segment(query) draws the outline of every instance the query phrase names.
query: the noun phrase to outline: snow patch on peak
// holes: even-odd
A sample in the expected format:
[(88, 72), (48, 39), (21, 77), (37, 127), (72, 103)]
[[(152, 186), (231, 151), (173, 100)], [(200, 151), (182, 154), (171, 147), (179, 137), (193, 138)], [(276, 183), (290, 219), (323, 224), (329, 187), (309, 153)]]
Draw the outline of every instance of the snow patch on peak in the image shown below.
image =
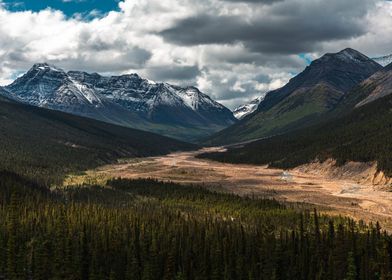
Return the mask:
[[(95, 94), (94, 90), (83, 84), (77, 81), (70, 78), (71, 83), (70, 86), (72, 89), (72, 92), (76, 95), (83, 98), (89, 102), (91, 104), (102, 104), (102, 103), (99, 97)], [(73, 90), (73, 89), (75, 89), (77, 90)]]
[(358, 59), (358, 56), (356, 54), (346, 50), (345, 50), (341, 52), (336, 55), (338, 57), (343, 60), (354, 60), (354, 61)]
[(181, 90), (177, 92), (177, 94), (183, 101), (187, 106), (194, 110), (197, 110), (199, 105), (200, 98), (199, 93), (199, 91), (194, 88), (188, 88), (182, 91)]
[(332, 62), (339, 60), (346, 63), (351, 63), (362, 64), (368, 62), (369, 60), (371, 61), (372, 60), (365, 55), (361, 53), (360, 52), (350, 48), (348, 48), (336, 53), (328, 53), (319, 58), (313, 61), (312, 64), (314, 64), (331, 61)]
[(146, 79), (148, 83), (149, 84), (154, 85), (158, 84), (156, 82), (148, 79)]
[(33, 65), (32, 69), (34, 70), (49, 71), (47, 70), (58, 72), (65, 72), (61, 69), (56, 67), (56, 66), (46, 63), (37, 63)]
[(184, 89), (180, 89), (176, 91), (176, 94), (182, 99), (185, 104), (193, 110), (196, 111), (201, 107), (219, 108), (220, 109), (224, 107), (219, 103), (213, 100), (207, 95), (201, 92), (195, 87), (191, 86)]
[(246, 116), (256, 111), (259, 105), (264, 99), (267, 93), (265, 93), (259, 97), (255, 99), (254, 99), (248, 103), (240, 106), (234, 109), (233, 112), (234, 116), (238, 119), (242, 119)]
[(346, 62), (350, 62), (352, 61), (360, 63), (364, 61), (366, 61), (370, 59), (361, 53), (353, 49), (349, 48), (347, 48), (337, 53), (336, 56), (337, 57), (342, 60)]

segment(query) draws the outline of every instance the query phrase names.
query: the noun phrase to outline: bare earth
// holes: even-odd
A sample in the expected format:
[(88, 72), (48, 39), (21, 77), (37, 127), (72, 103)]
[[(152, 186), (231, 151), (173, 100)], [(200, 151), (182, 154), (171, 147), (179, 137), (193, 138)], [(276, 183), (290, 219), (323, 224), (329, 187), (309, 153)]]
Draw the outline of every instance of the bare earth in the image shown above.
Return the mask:
[(356, 219), (360, 219), (370, 222), (380, 221), (385, 229), (392, 231), (392, 193), (375, 188), (370, 184), (361, 184), (353, 179), (341, 178), (332, 178), (321, 173), (309, 172), (305, 169), (298, 168), (294, 170), (285, 171), (280, 169), (271, 169), (264, 166), (242, 165), (227, 164), (194, 158), (199, 153), (208, 150), (216, 151), (222, 148), (210, 148), (199, 151), (175, 153), (165, 156), (126, 161), (111, 165), (104, 166), (94, 170), (87, 171), (85, 175), (68, 177), (64, 185), (70, 185), (83, 182), (90, 183), (101, 183), (112, 177), (137, 178), (154, 178), (162, 180), (168, 180), (183, 183), (193, 183), (204, 184), (208, 187), (220, 187), (227, 191), (242, 195), (254, 195), (266, 197), (272, 197), (280, 201), (306, 203), (312, 204), (323, 211), (334, 214), (348, 215)]

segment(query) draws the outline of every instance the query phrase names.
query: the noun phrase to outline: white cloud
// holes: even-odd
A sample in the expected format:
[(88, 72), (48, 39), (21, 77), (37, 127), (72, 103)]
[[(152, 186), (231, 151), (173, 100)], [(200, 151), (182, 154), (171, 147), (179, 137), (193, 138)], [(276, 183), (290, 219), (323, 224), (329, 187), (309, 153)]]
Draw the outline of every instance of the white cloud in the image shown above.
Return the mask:
[[(113, 11), (89, 21), (81, 16), (67, 18), (62, 12), (48, 9), (38, 13), (28, 12), (10, 12), (0, 5), (0, 84), (7, 84), (19, 73), (28, 69), (33, 63), (46, 61), (67, 69), (93, 71), (110, 74), (136, 72), (148, 78), (162, 80), (175, 83), (197, 85), (201, 89), (226, 105), (232, 108), (259, 95), (263, 92), (282, 86), (293, 74), (299, 72), (307, 63), (297, 55), (277, 54), (266, 54), (256, 50), (250, 50), (241, 42), (205, 45), (183, 46), (165, 41), (158, 33), (171, 27), (180, 20), (198, 15), (235, 16), (254, 18), (260, 17), (271, 11), (277, 11), (281, 17), (286, 13), (284, 7), (286, 1), (279, 1), (280, 8), (271, 6), (244, 1), (203, 0), (199, 1), (187, 0), (126, 0), (119, 3), (119, 11)], [(356, 48), (370, 55), (392, 53), (392, 19), (392, 3), (383, 1), (361, 0), (360, 3), (374, 4), (362, 21), (367, 28), (365, 33), (358, 37), (325, 42), (321, 44), (311, 53), (306, 55), (310, 58), (316, 57), (325, 51), (337, 51), (347, 46)], [(311, 0), (295, 0), (299, 2), (311, 2)], [(274, 37), (279, 36), (279, 30), (275, 31)]]

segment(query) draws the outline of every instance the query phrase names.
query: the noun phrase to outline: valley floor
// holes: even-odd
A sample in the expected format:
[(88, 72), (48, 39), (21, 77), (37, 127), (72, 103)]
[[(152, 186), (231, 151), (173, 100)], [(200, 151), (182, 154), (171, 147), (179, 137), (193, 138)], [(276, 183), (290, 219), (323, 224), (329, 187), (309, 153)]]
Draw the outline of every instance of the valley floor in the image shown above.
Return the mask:
[(314, 205), (321, 210), (331, 214), (346, 215), (369, 222), (379, 221), (385, 229), (392, 231), (392, 193), (375, 188), (369, 184), (362, 184), (352, 179), (332, 178), (324, 174), (311, 174), (301, 169), (285, 171), (280, 169), (272, 169), (262, 166), (228, 164), (195, 158), (198, 154), (208, 151), (218, 151), (223, 149), (218, 147), (205, 149), (199, 151), (175, 153), (166, 156), (132, 160), (121, 162), (117, 164), (107, 165), (78, 176), (70, 176), (65, 180), (65, 185), (71, 185), (85, 183), (96, 183), (100, 184), (113, 177), (134, 178), (152, 178), (183, 183), (201, 183), (211, 188), (215, 187), (241, 195), (251, 195), (275, 198), (280, 201), (304, 203)]

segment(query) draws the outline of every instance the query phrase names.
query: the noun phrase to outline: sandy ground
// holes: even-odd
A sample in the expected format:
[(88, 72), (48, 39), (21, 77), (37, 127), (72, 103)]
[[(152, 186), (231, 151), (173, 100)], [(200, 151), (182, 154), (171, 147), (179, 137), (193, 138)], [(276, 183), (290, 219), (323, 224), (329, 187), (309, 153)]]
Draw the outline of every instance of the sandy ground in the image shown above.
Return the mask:
[(95, 170), (87, 171), (86, 175), (68, 178), (65, 184), (73, 184), (83, 182), (93, 183), (115, 177), (134, 178), (156, 178), (162, 180), (168, 180), (183, 183), (195, 183), (218, 187), (231, 192), (242, 195), (254, 195), (266, 197), (272, 197), (280, 201), (306, 203), (312, 204), (324, 211), (334, 214), (348, 215), (356, 219), (361, 219), (367, 222), (379, 221), (385, 229), (392, 232), (392, 193), (377, 189), (370, 185), (360, 184), (352, 179), (332, 178), (326, 175), (307, 172), (299, 169), (285, 171), (280, 169), (271, 169), (264, 166), (242, 165), (227, 164), (194, 158), (198, 153), (210, 150), (216, 151), (222, 148), (210, 148), (195, 152), (188, 152), (174, 153), (166, 156), (126, 161), (116, 164), (104, 166)]

